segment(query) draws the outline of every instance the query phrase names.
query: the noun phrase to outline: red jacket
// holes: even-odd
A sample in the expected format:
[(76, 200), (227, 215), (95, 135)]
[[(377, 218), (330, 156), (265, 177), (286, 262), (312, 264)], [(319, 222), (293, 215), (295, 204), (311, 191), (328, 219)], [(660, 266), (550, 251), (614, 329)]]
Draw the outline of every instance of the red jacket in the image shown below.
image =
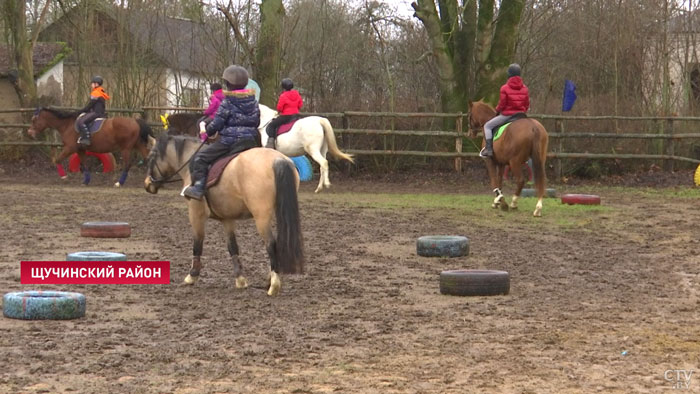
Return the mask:
[(297, 90), (291, 90), (281, 93), (277, 106), (277, 110), (280, 115), (291, 115), (298, 114), (303, 105), (302, 97)]
[(520, 76), (514, 76), (509, 78), (507, 82), (500, 88), (500, 97), (499, 102), (495, 110), (503, 115), (512, 115), (519, 112), (527, 112), (530, 106), (529, 91), (526, 85), (524, 85)]

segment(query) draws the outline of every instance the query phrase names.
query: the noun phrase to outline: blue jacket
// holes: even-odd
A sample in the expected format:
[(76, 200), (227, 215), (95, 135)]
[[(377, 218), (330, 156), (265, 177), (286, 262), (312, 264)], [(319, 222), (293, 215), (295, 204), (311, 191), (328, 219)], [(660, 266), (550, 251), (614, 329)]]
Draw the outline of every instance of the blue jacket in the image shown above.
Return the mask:
[(212, 122), (207, 125), (206, 130), (208, 136), (212, 136), (218, 132), (220, 136), (220, 142), (226, 145), (232, 145), (244, 139), (256, 139), (258, 135), (258, 127), (260, 123), (260, 113), (254, 90), (237, 90), (235, 91), (224, 91), (224, 98), (221, 103)]

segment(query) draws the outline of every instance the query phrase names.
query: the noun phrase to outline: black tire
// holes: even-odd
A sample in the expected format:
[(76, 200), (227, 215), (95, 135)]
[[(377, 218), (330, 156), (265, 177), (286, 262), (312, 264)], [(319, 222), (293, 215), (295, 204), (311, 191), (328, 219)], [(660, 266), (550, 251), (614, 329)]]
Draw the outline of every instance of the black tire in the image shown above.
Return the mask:
[(447, 270), (440, 273), (440, 293), (445, 295), (468, 296), (479, 296), (508, 295), (510, 288), (510, 282), (509, 273), (504, 271), (484, 270)]
[(457, 236), (438, 235), (434, 236), (424, 236), (417, 239), (417, 254), (426, 257), (457, 257), (469, 255), (469, 239), (463, 236)]

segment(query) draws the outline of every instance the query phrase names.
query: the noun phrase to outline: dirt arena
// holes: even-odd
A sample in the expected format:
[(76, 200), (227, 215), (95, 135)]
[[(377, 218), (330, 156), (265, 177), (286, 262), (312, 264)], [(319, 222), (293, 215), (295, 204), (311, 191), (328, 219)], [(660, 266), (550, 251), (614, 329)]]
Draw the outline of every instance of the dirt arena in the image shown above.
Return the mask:
[[(675, 370), (693, 371), (686, 392), (700, 392), (700, 190), (692, 188), (690, 176), (679, 185), (649, 188), (599, 186), (594, 183), (549, 185), (559, 192), (600, 193), (603, 203), (600, 207), (565, 207), (556, 199), (546, 199), (542, 219), (531, 218), (534, 199), (522, 199), (522, 210), (507, 213), (490, 209), (489, 187), (467, 175), (423, 178), (408, 175), (403, 181), (331, 173), (332, 190), (313, 195), (318, 177), (302, 185), (300, 197), (307, 262), (305, 275), (283, 277), (281, 296), (272, 299), (264, 293), (268, 260), (251, 222), (242, 222), (237, 236), (245, 272), (252, 288), (235, 290), (221, 224), (210, 221), (204, 250), (202, 278), (195, 287), (180, 284), (188, 271), (192, 249), (185, 203), (175, 186), (150, 196), (141, 187), (143, 172), (132, 173), (124, 189), (112, 188), (114, 174), (94, 176), (92, 187), (81, 187), (76, 175), (62, 182), (49, 169), (25, 174), (8, 170), (0, 172), (0, 288), (4, 292), (35, 289), (76, 291), (87, 295), (87, 317), (70, 321), (28, 321), (0, 318), (0, 391), (16, 393), (53, 392), (106, 393), (558, 393), (604, 392), (609, 393), (667, 392), (679, 383)], [(170, 260), (171, 285), (20, 285), (20, 260), (64, 260), (68, 252), (98, 250), (127, 253), (129, 260)], [(511, 294), (497, 297), (453, 297), (439, 294), (439, 274), (443, 270), (462, 268), (507, 270), (511, 276)], [(417, 237), (436, 234), (466, 235), (471, 240), (471, 255), (454, 259), (418, 257), (415, 250)], [(107, 240), (79, 237), (80, 224), (87, 221), (128, 221), (132, 227), (132, 238)]]

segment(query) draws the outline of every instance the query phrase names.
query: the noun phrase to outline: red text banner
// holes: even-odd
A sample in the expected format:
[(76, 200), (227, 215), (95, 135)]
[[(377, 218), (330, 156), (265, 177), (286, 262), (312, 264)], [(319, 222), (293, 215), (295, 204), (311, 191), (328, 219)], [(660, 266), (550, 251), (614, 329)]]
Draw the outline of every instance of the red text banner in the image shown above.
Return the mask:
[(21, 284), (170, 284), (170, 261), (21, 261)]

